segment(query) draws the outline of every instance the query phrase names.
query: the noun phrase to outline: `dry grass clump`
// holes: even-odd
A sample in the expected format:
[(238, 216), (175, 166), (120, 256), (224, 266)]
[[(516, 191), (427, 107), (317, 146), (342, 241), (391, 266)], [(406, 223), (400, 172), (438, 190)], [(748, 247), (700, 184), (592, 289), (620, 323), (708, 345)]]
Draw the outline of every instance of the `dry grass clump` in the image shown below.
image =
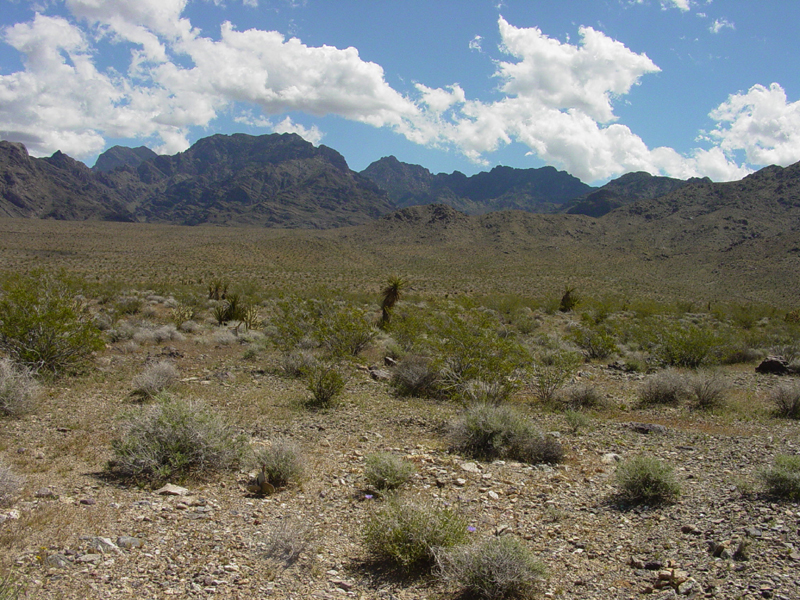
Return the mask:
[(451, 424), (450, 435), (455, 449), (472, 457), (489, 460), (499, 458), (507, 458), (533, 464), (540, 463), (556, 463), (563, 460), (563, 449), (557, 441), (550, 437), (542, 435), (520, 412), (509, 406), (504, 405), (476, 404), (467, 409), (460, 417)]
[(241, 463), (247, 447), (245, 437), (237, 433), (232, 425), (200, 403), (177, 399), (165, 399), (156, 404), (129, 415), (123, 421), (121, 436), (112, 441), (114, 459), (108, 466), (122, 476), (155, 480), (162, 480), (234, 468)]
[(133, 393), (144, 398), (152, 398), (171, 387), (178, 381), (179, 373), (174, 364), (168, 361), (164, 360), (148, 365), (143, 372), (133, 378), (132, 382), (134, 390)]
[(791, 501), (796, 501), (800, 500), (800, 455), (779, 455), (775, 457), (774, 465), (769, 469), (762, 473), (761, 477), (765, 484), (768, 493), (775, 497)]
[(11, 359), (3, 358), (0, 362), (0, 414), (11, 416), (18, 416), (30, 412), (32, 409), (39, 391), (39, 387), (28, 368), (15, 364)]
[(255, 467), (261, 470), (267, 482), (276, 488), (284, 487), (293, 481), (297, 480), (302, 476), (304, 459), (298, 445), (289, 439), (277, 438), (269, 446), (261, 446), (254, 450), (251, 461)]
[(537, 358), (533, 365), (531, 387), (534, 396), (543, 403), (550, 403), (555, 399), (556, 393), (572, 376), (581, 362), (581, 357), (575, 353), (567, 351), (560, 350), (555, 352), (544, 354)]
[(794, 384), (793, 385), (783, 384), (774, 389), (770, 395), (769, 399), (774, 408), (775, 415), (782, 418), (800, 419), (800, 385)]
[(296, 350), (282, 354), (280, 361), (280, 368), (287, 376), (295, 378), (301, 377), (309, 371), (314, 369), (318, 364), (317, 358), (310, 352), (306, 350)]
[(225, 346), (237, 343), (239, 340), (236, 334), (226, 328), (218, 328), (211, 336), (210, 341), (212, 344)]
[(444, 548), (450, 548), (463, 542), (467, 534), (467, 525), (465, 520), (451, 508), (437, 507), (424, 503), (403, 502), (394, 498), (373, 513), (366, 523), (364, 536), (367, 549), (380, 561), (385, 561), (407, 572), (428, 569), (434, 564), (437, 552)]
[(581, 410), (602, 408), (605, 403), (604, 399), (597, 387), (593, 385), (584, 384), (570, 387), (563, 392), (562, 399), (565, 409), (570, 410)]
[(266, 535), (263, 545), (264, 558), (285, 568), (292, 566), (309, 547), (312, 540), (312, 528), (306, 523), (292, 519), (284, 519), (272, 526)]
[(443, 579), (459, 586), (466, 597), (488, 600), (497, 600), (511, 598), (532, 598), (539, 584), (546, 576), (546, 568), (520, 540), (512, 536), (507, 536), (493, 537), (474, 545), (460, 546), (438, 553), (437, 559)]
[(437, 396), (440, 379), (439, 370), (431, 358), (415, 354), (409, 354), (398, 363), (394, 370), (391, 383), (395, 390), (402, 396), (408, 396), (425, 398)]
[(673, 469), (656, 458), (637, 456), (620, 463), (616, 470), (615, 477), (621, 499), (627, 503), (654, 505), (671, 503), (679, 497), (681, 491), (680, 486), (675, 478)]
[(14, 500), (19, 494), (24, 482), (24, 478), (15, 474), (10, 467), (0, 462), (0, 506), (4, 507), (12, 504)]
[(694, 401), (694, 405), (697, 409), (704, 410), (711, 410), (724, 407), (729, 390), (729, 386), (725, 379), (718, 373), (700, 373), (691, 378), (689, 382), (689, 389)]
[(641, 386), (639, 390), (639, 398), (641, 403), (645, 405), (678, 405), (687, 395), (687, 389), (686, 382), (682, 376), (675, 371), (670, 370), (666, 370), (649, 377)]
[(368, 485), (373, 489), (381, 491), (396, 489), (408, 480), (416, 471), (416, 467), (411, 463), (393, 454), (386, 452), (378, 452), (367, 456), (365, 460), (365, 470), (364, 474)]

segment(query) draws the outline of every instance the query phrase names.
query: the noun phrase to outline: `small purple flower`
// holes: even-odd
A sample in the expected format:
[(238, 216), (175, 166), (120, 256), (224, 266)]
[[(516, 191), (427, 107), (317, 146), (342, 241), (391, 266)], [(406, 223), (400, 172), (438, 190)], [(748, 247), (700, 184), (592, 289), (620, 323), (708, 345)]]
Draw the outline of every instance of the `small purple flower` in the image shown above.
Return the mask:
[(475, 532), (476, 530), (477, 529), (473, 526), (468, 526), (467, 529), (468, 532)]
[(365, 499), (369, 500), (373, 498), (373, 495), (371, 494), (365, 494), (364, 497)]

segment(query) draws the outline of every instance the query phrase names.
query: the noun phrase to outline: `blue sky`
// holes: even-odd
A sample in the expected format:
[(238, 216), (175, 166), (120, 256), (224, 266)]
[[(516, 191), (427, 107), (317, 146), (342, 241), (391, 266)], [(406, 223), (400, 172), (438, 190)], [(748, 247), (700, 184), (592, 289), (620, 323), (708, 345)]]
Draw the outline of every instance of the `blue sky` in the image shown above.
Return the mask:
[(32, 155), (43, 156), (60, 150), (91, 165), (101, 151), (113, 145), (146, 145), (161, 153), (176, 153), (210, 134), (292, 132), (340, 151), (355, 171), (388, 154), (439, 173), (459, 170), (469, 175), (499, 164), (523, 168), (553, 165), (594, 184), (636, 169), (677, 177), (708, 176), (717, 181), (736, 179), (766, 164), (788, 165), (800, 160), (800, 81), (798, 74), (800, 3), (781, 0), (425, 0), (0, 0), (0, 138), (25, 143)]

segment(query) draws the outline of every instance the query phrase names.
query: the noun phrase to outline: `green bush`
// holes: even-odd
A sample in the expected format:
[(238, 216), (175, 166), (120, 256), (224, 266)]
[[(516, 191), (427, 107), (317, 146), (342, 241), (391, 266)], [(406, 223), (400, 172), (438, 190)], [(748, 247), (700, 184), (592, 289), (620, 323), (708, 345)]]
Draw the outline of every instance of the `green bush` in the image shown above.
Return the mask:
[(794, 419), (796, 420), (800, 419), (800, 385), (781, 385), (770, 393), (770, 400), (774, 407), (775, 416), (782, 418)]
[(300, 478), (303, 472), (303, 464), (304, 460), (299, 448), (295, 443), (287, 439), (277, 438), (270, 445), (257, 448), (253, 453), (251, 461), (253, 465), (264, 473), (266, 481), (276, 488), (284, 487), (289, 483)]
[(774, 465), (769, 469), (763, 472), (761, 476), (765, 484), (768, 493), (773, 496), (790, 501), (800, 501), (800, 455), (779, 455), (775, 457)]
[(582, 326), (577, 328), (570, 334), (569, 339), (575, 343), (584, 353), (588, 359), (605, 359), (619, 351), (614, 336), (604, 328), (595, 326)]
[(365, 349), (376, 335), (377, 331), (366, 311), (354, 307), (342, 306), (322, 316), (317, 322), (313, 334), (320, 344), (324, 348), (334, 357), (342, 357), (355, 356)]
[(312, 396), (307, 405), (317, 407), (330, 407), (345, 388), (345, 379), (338, 367), (329, 365), (318, 364), (305, 372), (306, 386), (307, 390), (311, 392)]
[(401, 569), (408, 572), (430, 568), (434, 564), (437, 551), (443, 548), (449, 548), (461, 543), (466, 539), (467, 531), (466, 521), (452, 509), (443, 507), (435, 508), (428, 504), (408, 503), (393, 498), (371, 515), (366, 524), (364, 537), (367, 549), (379, 560), (388, 562)]
[(582, 412), (574, 410), (566, 410), (564, 414), (565, 419), (573, 434), (577, 434), (581, 429), (585, 429), (590, 424), (590, 420), (589, 416)]
[(546, 570), (543, 564), (536, 560), (532, 552), (518, 539), (509, 535), (498, 537), (492, 537), (483, 542), (467, 546), (459, 546), (439, 553), (437, 557), (442, 577), (446, 580), (460, 586), (467, 597), (488, 600), (497, 600), (509, 598), (531, 598), (538, 585), (546, 576)]
[(563, 459), (563, 450), (559, 444), (551, 438), (542, 435), (527, 419), (511, 406), (502, 405), (476, 404), (467, 409), (462, 415), (451, 424), (450, 433), (454, 448), (458, 451), (475, 458), (487, 460), (506, 458), (530, 463), (559, 462)]
[(104, 348), (104, 343), (99, 330), (94, 323), (73, 283), (64, 274), (54, 275), (40, 270), (27, 275), (12, 275), (3, 284), (0, 297), (0, 349), (4, 350), (12, 360), (37, 372), (46, 371), (54, 375), (73, 371), (81, 367), (93, 352)]
[(236, 433), (234, 427), (202, 404), (183, 400), (166, 398), (154, 405), (127, 416), (123, 422), (121, 436), (112, 441), (114, 459), (109, 466), (122, 476), (155, 480), (165, 480), (238, 467), (244, 457), (247, 447), (246, 437)]
[(0, 360), (0, 414), (11, 416), (18, 416), (30, 412), (32, 408), (39, 391), (39, 386), (33, 378), (31, 373), (26, 367), (15, 365), (10, 359), (4, 358)]
[(654, 361), (665, 366), (685, 367), (695, 369), (714, 358), (711, 351), (724, 348), (726, 340), (722, 334), (709, 324), (697, 324), (686, 321), (675, 321), (664, 319), (650, 319), (648, 323), (641, 328), (639, 332), (640, 341), (649, 351)]
[(378, 452), (367, 456), (365, 462), (365, 469), (364, 474), (368, 485), (375, 490), (383, 491), (396, 489), (408, 480), (416, 471), (415, 465), (388, 452)]
[(549, 403), (555, 399), (556, 393), (574, 374), (581, 362), (581, 358), (575, 352), (557, 351), (539, 356), (532, 366), (532, 373), (531, 388), (534, 395), (540, 402)]
[(674, 476), (673, 469), (656, 458), (637, 456), (619, 463), (615, 475), (616, 483), (620, 491), (620, 496), (623, 501), (635, 504), (643, 504), (654, 505), (670, 503), (676, 500), (680, 494), (680, 487)]

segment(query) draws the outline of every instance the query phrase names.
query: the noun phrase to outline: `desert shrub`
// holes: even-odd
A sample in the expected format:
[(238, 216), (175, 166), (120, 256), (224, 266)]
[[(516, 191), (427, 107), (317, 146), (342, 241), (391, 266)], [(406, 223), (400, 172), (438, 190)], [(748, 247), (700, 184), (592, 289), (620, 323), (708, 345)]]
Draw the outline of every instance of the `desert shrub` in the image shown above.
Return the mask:
[(564, 416), (571, 431), (576, 434), (582, 429), (586, 428), (590, 422), (589, 416), (582, 412), (574, 410), (565, 410)]
[(327, 407), (332, 405), (344, 389), (346, 382), (340, 368), (333, 365), (318, 364), (304, 373), (307, 390), (312, 393), (312, 398), (308, 401), (308, 405), (318, 407)]
[(674, 475), (673, 469), (659, 460), (649, 457), (637, 456), (621, 462), (616, 469), (615, 478), (619, 491), (620, 498), (624, 501), (634, 504), (644, 504), (653, 505), (669, 503), (677, 499), (680, 494), (680, 487)]
[(145, 479), (162, 480), (234, 468), (242, 462), (247, 446), (245, 437), (236, 433), (235, 429), (219, 415), (200, 403), (168, 398), (128, 416), (123, 420), (121, 436), (112, 441), (114, 459), (110, 465), (119, 475)]
[(434, 564), (436, 553), (439, 549), (452, 547), (463, 542), (467, 534), (466, 521), (450, 507), (433, 507), (428, 504), (402, 502), (396, 498), (392, 498), (370, 516), (366, 524), (364, 535), (366, 548), (379, 560), (386, 561), (403, 570), (410, 572), (415, 570), (429, 568)]
[(774, 465), (769, 469), (764, 471), (761, 476), (767, 491), (771, 495), (783, 499), (791, 501), (800, 501), (800, 455), (779, 455), (775, 457)]
[(195, 334), (201, 330), (201, 325), (193, 320), (187, 320), (179, 323), (179, 329), (183, 332), (191, 334)]
[(413, 464), (393, 454), (386, 452), (378, 452), (367, 456), (365, 460), (365, 468), (364, 475), (368, 485), (372, 488), (380, 491), (396, 489), (408, 480), (416, 470)]
[(143, 304), (142, 299), (136, 296), (127, 296), (118, 299), (114, 304), (114, 312), (119, 316), (135, 315), (141, 311)]
[(20, 492), (24, 482), (24, 478), (15, 474), (11, 468), (0, 462), (0, 506), (3, 507), (11, 505)]
[(11, 416), (16, 416), (24, 414), (32, 410), (39, 388), (29, 369), (23, 366), (15, 365), (12, 360), (3, 357), (0, 361), (0, 414)]
[(224, 299), (217, 302), (212, 309), (212, 314), (214, 318), (220, 326), (232, 321), (243, 321), (248, 312), (251, 308), (238, 293), (231, 293)]
[(258, 447), (254, 452), (251, 460), (255, 467), (261, 470), (270, 484), (276, 488), (284, 487), (292, 481), (298, 480), (303, 472), (303, 456), (297, 444), (285, 438), (276, 438), (270, 445)]
[(232, 331), (226, 328), (219, 328), (212, 333), (210, 340), (213, 344), (224, 346), (231, 345), (239, 342), (238, 336)]
[(0, 349), (4, 350), (12, 360), (37, 372), (45, 371), (55, 375), (76, 370), (83, 365), (92, 353), (104, 347), (101, 333), (94, 323), (74, 285), (65, 275), (53, 275), (40, 270), (27, 275), (14, 274), (5, 281), (0, 292)]
[(677, 372), (670, 370), (666, 370), (651, 376), (642, 383), (639, 389), (639, 398), (641, 403), (645, 405), (653, 405), (657, 404), (666, 405), (677, 405), (687, 397), (687, 387), (685, 379)]
[(177, 330), (175, 326), (170, 324), (171, 325), (166, 325), (156, 328), (153, 332), (154, 339), (156, 343), (161, 343), (167, 341), (183, 341), (184, 339), (183, 335), (179, 332)]
[(358, 308), (344, 306), (331, 311), (323, 316), (317, 321), (313, 334), (323, 348), (327, 350), (331, 356), (338, 357), (356, 356), (367, 347), (377, 333), (370, 317), (366, 311)]
[(724, 377), (717, 373), (699, 373), (689, 380), (689, 389), (693, 399), (695, 407), (702, 410), (710, 410), (723, 407), (725, 403), (729, 387)]
[(487, 382), (482, 380), (470, 380), (465, 382), (462, 386), (461, 396), (467, 404), (499, 404), (507, 400), (512, 393), (516, 390), (517, 386), (513, 380)]
[(580, 303), (580, 299), (574, 288), (568, 286), (561, 298), (559, 305), (559, 312), (571, 312)]
[(722, 335), (711, 326), (706, 324), (697, 324), (686, 321), (675, 321), (664, 319), (650, 319), (648, 324), (644, 325), (639, 332), (640, 340), (649, 351), (654, 361), (661, 365), (691, 368), (696, 368), (709, 361), (713, 350), (724, 347), (725, 340)]
[(134, 377), (132, 384), (133, 386), (134, 394), (147, 398), (153, 398), (161, 392), (171, 387), (178, 381), (179, 373), (176, 367), (169, 361), (163, 360), (158, 362), (149, 364), (143, 372)]
[(547, 403), (551, 402), (555, 399), (556, 393), (572, 376), (578, 367), (581, 361), (580, 357), (572, 352), (561, 350), (540, 355), (534, 363), (531, 371), (532, 377), (530, 386), (534, 395), (539, 401)]
[(537, 586), (546, 577), (546, 570), (543, 564), (536, 560), (532, 552), (518, 539), (509, 535), (493, 537), (477, 544), (466, 546), (459, 546), (437, 553), (437, 560), (441, 574), (444, 579), (461, 587), (465, 596), (486, 600), (497, 600), (509, 598), (528, 598), (532, 596)]
[(430, 356), (429, 372), (438, 374), (434, 392), (425, 395), (457, 400), (466, 400), (464, 395), (470, 381), (481, 381), (493, 386), (507, 395), (514, 391), (517, 371), (529, 361), (528, 352), (512, 337), (501, 334), (501, 325), (495, 313), (483, 309), (449, 306), (438, 311), (417, 307), (408, 307), (394, 315), (389, 328), (395, 340), (412, 355)]
[(575, 343), (584, 353), (588, 359), (604, 359), (619, 351), (614, 337), (611, 333), (602, 327), (592, 326), (580, 326), (570, 333), (569, 339)]
[(265, 559), (278, 563), (286, 569), (297, 561), (301, 555), (310, 545), (312, 538), (312, 529), (308, 524), (299, 520), (283, 519), (269, 528), (262, 545)]
[(281, 355), (280, 364), (281, 369), (288, 377), (301, 377), (307, 372), (314, 369), (318, 365), (318, 361), (314, 355), (307, 351), (295, 350)]
[(391, 384), (398, 393), (403, 396), (424, 397), (436, 397), (438, 393), (439, 371), (435, 364), (434, 360), (428, 357), (415, 354), (409, 354), (404, 357), (393, 370)]
[(774, 415), (781, 418), (796, 419), (800, 419), (800, 385), (788, 385), (784, 384), (779, 386), (772, 391), (769, 397), (770, 402), (774, 407)]
[(565, 390), (562, 397), (565, 409), (575, 411), (600, 408), (604, 405), (605, 401), (597, 387), (593, 385), (584, 384), (573, 386)]
[(508, 458), (530, 463), (551, 462), (559, 462), (563, 457), (563, 450), (556, 441), (541, 434), (524, 416), (511, 406), (503, 405), (476, 404), (469, 408), (450, 425), (450, 435), (454, 448), (458, 451), (470, 456), (481, 459)]

